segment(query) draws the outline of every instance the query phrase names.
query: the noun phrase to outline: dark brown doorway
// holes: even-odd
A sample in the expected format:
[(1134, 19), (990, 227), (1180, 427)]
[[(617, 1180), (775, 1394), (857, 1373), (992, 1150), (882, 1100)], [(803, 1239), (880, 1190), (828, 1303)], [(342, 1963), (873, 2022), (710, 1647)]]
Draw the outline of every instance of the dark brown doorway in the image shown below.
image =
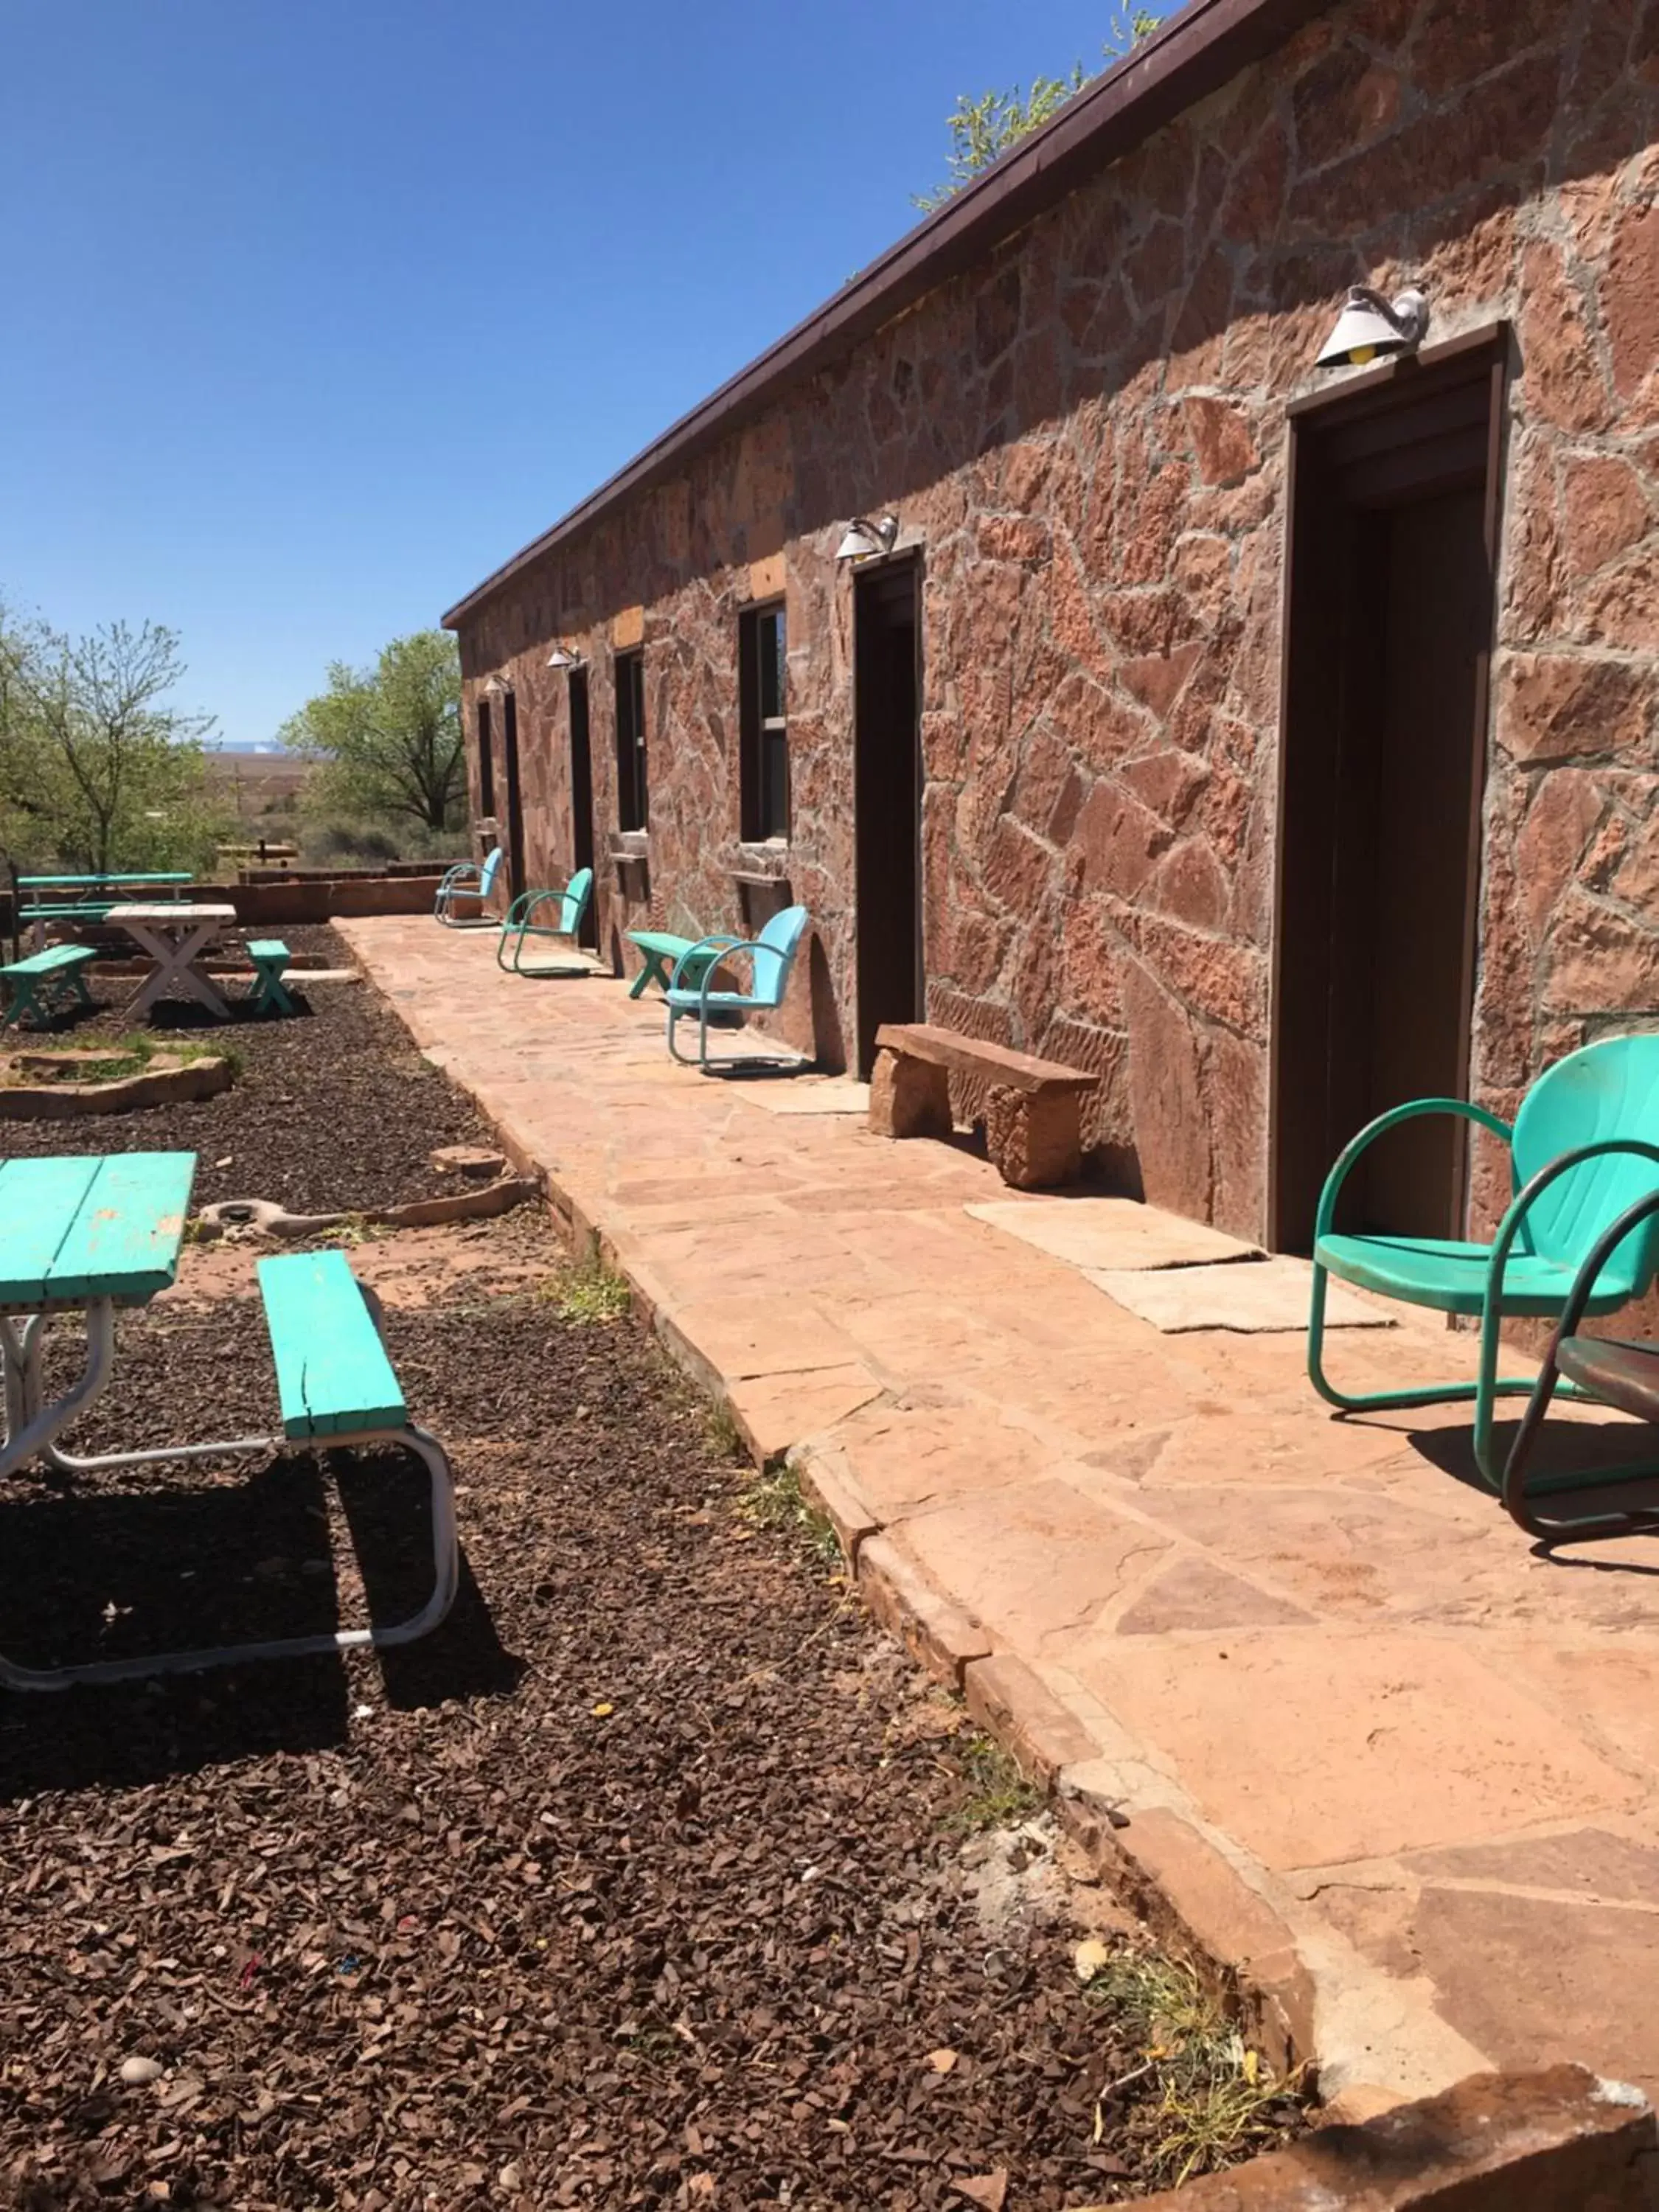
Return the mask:
[(503, 752), (507, 859), (511, 898), (517, 899), (526, 889), (523, 812), (521, 797), (518, 717), (515, 694), (508, 690), (503, 700)]
[(918, 1020), (924, 1008), (920, 848), (921, 784), (917, 563), (906, 560), (854, 575), (857, 1042), (858, 1072), (867, 1076), (873, 1060), (875, 1032), (880, 1023)]
[[(568, 696), (573, 872), (593, 866), (592, 793), (587, 675), (585, 671), (573, 670), (568, 676)], [(596, 902), (590, 896), (579, 927), (578, 942), (591, 949), (598, 945)]]
[[(1272, 1240), (1279, 1250), (1309, 1250), (1322, 1181), (1343, 1145), (1376, 1115), (1413, 1098), (1466, 1096), (1469, 1064), (1503, 376), (1501, 356), (1489, 345), (1399, 369), (1376, 387), (1294, 416), (1275, 979)], [(1449, 1237), (1464, 1233), (1467, 1125), (1439, 1115), (1391, 1133), (1349, 1179), (1340, 1226)]]

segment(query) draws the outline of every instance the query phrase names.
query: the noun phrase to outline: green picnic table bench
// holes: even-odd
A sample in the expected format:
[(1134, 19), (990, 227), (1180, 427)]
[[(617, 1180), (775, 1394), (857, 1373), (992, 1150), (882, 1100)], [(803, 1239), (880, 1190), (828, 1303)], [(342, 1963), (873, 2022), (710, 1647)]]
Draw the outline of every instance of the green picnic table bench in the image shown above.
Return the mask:
[(20, 923), (33, 924), (49, 920), (62, 919), (102, 921), (118, 900), (113, 896), (106, 900), (60, 902), (21, 906), (17, 914)]
[(16, 879), (19, 889), (82, 888), (95, 885), (125, 886), (135, 884), (185, 884), (194, 880), (189, 871), (128, 873), (123, 872), (42, 875), (20, 875)]
[(0, 978), (7, 986), (8, 1003), (3, 1015), (0, 1015), (0, 1034), (26, 1015), (43, 1018), (65, 1004), (90, 1006), (93, 1003), (87, 988), (85, 970), (96, 957), (93, 949), (77, 945), (53, 945), (0, 968)]
[(255, 971), (255, 983), (248, 1001), (256, 1011), (294, 1013), (295, 1004), (283, 982), (283, 974), (291, 957), (285, 941), (271, 939), (250, 939), (245, 948)]
[(698, 989), (708, 968), (719, 959), (720, 948), (667, 933), (629, 930), (624, 934), (643, 953), (645, 963), (628, 994), (633, 999), (640, 997), (653, 980), (665, 993), (669, 989), (676, 965), (689, 953), (696, 957), (688, 963), (682, 981), (687, 988)]

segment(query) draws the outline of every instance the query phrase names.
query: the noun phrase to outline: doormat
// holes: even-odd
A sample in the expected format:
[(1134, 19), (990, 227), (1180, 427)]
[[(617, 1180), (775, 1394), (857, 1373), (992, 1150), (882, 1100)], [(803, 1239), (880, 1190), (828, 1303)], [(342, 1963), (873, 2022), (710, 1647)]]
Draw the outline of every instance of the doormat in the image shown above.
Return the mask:
[(870, 1085), (839, 1078), (820, 1081), (796, 1079), (785, 1085), (769, 1086), (757, 1085), (739, 1093), (745, 1101), (777, 1115), (861, 1115), (868, 1112)]
[[(1167, 1267), (1158, 1270), (1085, 1270), (1088, 1279), (1119, 1304), (1165, 1334), (1219, 1329), (1243, 1333), (1302, 1332), (1307, 1328), (1311, 1287), (1312, 1265), (1304, 1260), (1279, 1256), (1243, 1263)], [(1334, 1281), (1328, 1287), (1326, 1326), (1338, 1328), (1387, 1328), (1395, 1326), (1393, 1316)]]
[(1157, 1270), (1261, 1259), (1261, 1249), (1206, 1225), (1129, 1199), (1095, 1194), (968, 1203), (965, 1212), (1049, 1255), (1086, 1270)]

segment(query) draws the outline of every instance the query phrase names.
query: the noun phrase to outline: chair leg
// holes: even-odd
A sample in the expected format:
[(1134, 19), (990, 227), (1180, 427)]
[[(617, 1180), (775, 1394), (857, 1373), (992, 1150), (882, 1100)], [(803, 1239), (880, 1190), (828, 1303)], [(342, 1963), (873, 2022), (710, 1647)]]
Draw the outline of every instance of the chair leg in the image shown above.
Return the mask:
[(696, 1066), (697, 1062), (690, 1059), (679, 1049), (676, 1042), (676, 1024), (680, 1017), (679, 1012), (671, 1007), (667, 1015), (667, 1042), (671, 1055), (680, 1064), (687, 1066)]
[(1492, 1468), (1491, 1439), (1493, 1402), (1498, 1397), (1529, 1395), (1534, 1386), (1530, 1381), (1517, 1377), (1499, 1378), (1496, 1373), (1498, 1341), (1495, 1331), (1482, 1343), (1480, 1376), (1474, 1382), (1454, 1382), (1364, 1393), (1346, 1392), (1331, 1382), (1324, 1368), (1323, 1348), (1328, 1271), (1316, 1261), (1308, 1330), (1307, 1365), (1310, 1379), (1317, 1394), (1341, 1413), (1366, 1413), (1471, 1401), (1477, 1406), (1474, 1449), (1482, 1476), (1496, 1492), (1502, 1484)]

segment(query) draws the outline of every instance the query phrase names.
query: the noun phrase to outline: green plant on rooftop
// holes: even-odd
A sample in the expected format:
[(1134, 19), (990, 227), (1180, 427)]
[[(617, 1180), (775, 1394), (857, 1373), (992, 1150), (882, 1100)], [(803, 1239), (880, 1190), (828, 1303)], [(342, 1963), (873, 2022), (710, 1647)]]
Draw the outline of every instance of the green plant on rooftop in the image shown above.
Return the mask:
[[(945, 180), (927, 194), (913, 195), (913, 204), (928, 213), (942, 206), (1016, 143), (1043, 125), (1091, 81), (1080, 62), (1065, 77), (1036, 77), (1028, 97), (1017, 84), (1009, 91), (990, 90), (975, 99), (962, 94), (946, 121), (951, 142)], [(1127, 15), (1121, 11), (1113, 15), (1103, 51), (1111, 63), (1121, 59), (1158, 27), (1158, 17), (1143, 8)]]
[(39, 617), (18, 617), (0, 604), (0, 839), (24, 861), (87, 872), (198, 866), (211, 854), (218, 826), (208, 793), (203, 743), (214, 718), (185, 712), (167, 702), (185, 673), (177, 634), (156, 623), (114, 622), (74, 639)]
[(289, 750), (319, 763), (319, 773), (304, 794), (307, 811), (373, 821), (378, 817), (442, 831), (459, 824), (465, 800), (465, 751), (460, 714), (460, 671), (456, 640), (444, 632), (426, 630), (391, 641), (371, 669), (332, 663), (325, 690), (309, 701), (282, 726), (278, 738)]

